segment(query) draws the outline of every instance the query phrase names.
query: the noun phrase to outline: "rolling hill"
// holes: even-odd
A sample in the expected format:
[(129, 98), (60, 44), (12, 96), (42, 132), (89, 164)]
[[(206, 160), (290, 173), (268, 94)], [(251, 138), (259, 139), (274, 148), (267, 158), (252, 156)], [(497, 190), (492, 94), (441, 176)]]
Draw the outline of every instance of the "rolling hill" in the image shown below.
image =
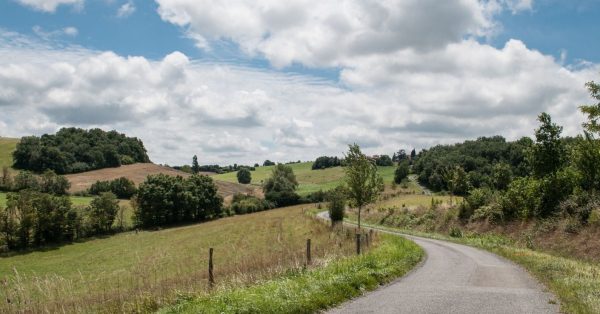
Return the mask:
[[(299, 184), (297, 192), (302, 195), (304, 195), (321, 190), (325, 191), (333, 188), (340, 184), (345, 172), (342, 167), (336, 167), (318, 170), (312, 170), (312, 162), (303, 162), (299, 163), (289, 164), (293, 170)], [(251, 172), (252, 178), (251, 185), (258, 187), (270, 176), (274, 166), (263, 166), (255, 168), (257, 169)], [(380, 175), (383, 177), (385, 183), (390, 184), (393, 178), (395, 167), (378, 167)], [(229, 182), (237, 182), (236, 172), (231, 172), (223, 174), (215, 175), (212, 177), (217, 180)]]
[[(68, 191), (72, 193), (85, 190), (97, 181), (101, 181), (112, 180), (121, 177), (126, 177), (138, 185), (144, 181), (148, 175), (163, 174), (174, 176), (178, 176), (188, 177), (190, 174), (167, 167), (150, 163), (137, 163), (139, 164), (126, 165), (114, 168), (107, 168), (74, 174), (70, 174), (65, 176), (71, 183), (71, 189)], [(247, 186), (232, 182), (227, 182), (215, 180), (220, 195), (224, 197), (230, 196), (236, 193), (254, 193), (256, 187), (252, 186)], [(201, 173), (204, 174), (211, 174), (209, 173)]]

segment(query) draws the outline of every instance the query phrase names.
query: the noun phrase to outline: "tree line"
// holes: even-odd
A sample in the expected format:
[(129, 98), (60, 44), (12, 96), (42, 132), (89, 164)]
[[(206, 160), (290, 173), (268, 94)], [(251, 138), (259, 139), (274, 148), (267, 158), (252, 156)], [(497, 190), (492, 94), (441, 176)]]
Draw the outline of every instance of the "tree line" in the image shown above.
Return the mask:
[(141, 162), (150, 162), (142, 141), (134, 137), (128, 137), (113, 130), (107, 132), (100, 129), (85, 130), (78, 128), (62, 128), (55, 135), (45, 134), (40, 137), (34, 136), (23, 137), (17, 145), (16, 149), (13, 153), (14, 168), (19, 169), (40, 172), (51, 170), (59, 174), (74, 173)]

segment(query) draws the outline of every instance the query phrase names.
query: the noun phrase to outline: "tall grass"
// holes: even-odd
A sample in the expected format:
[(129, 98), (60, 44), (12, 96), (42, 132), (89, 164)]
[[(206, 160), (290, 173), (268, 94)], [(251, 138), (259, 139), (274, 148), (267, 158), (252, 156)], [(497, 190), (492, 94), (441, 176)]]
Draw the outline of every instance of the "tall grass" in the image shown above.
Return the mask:
[(417, 245), (410, 241), (400, 237), (388, 235), (383, 235), (383, 241), (374, 249), (363, 255), (331, 261), (324, 267), (311, 270), (296, 269), (277, 278), (249, 287), (225, 287), (213, 293), (208, 293), (192, 298), (182, 300), (175, 305), (164, 309), (161, 313), (310, 313), (329, 308), (389, 281), (403, 275), (415, 266), (422, 258), (423, 252)]
[(241, 216), (226, 218), (201, 224), (149, 232), (130, 232), (60, 247), (0, 259), (0, 312), (93, 312), (104, 313), (153, 311), (186, 295), (207, 292), (207, 266), (208, 248), (213, 247), (215, 251), (215, 275), (218, 286), (244, 286), (283, 274), (292, 269), (301, 268), (305, 262), (305, 245), (307, 237), (311, 239), (313, 246), (312, 255), (316, 265), (343, 256), (354, 254), (354, 239), (351, 233), (332, 233), (328, 226), (304, 214), (302, 206), (297, 206)]

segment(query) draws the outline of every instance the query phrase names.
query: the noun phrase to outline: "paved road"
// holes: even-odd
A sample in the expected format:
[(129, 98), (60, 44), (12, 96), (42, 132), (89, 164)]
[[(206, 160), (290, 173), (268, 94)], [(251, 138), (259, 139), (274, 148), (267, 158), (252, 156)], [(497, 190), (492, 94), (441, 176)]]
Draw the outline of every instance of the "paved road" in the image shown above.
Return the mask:
[[(327, 313), (501, 313), (559, 313), (559, 305), (553, 304), (557, 299), (540, 285), (525, 271), (515, 264), (491, 253), (467, 246), (442, 241), (410, 236), (404, 236), (414, 241), (424, 249), (427, 256), (422, 265), (404, 277), (390, 284), (349, 302)], [(328, 216), (320, 214), (324, 219)]]

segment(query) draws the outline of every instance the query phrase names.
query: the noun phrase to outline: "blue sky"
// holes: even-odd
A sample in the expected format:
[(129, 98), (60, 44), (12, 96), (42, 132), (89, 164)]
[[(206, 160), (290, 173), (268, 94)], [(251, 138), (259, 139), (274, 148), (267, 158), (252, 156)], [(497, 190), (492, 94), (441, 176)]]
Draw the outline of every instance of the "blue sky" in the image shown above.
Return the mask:
[(600, 1), (518, 0), (390, 0), (386, 1), (336, 0), (317, 2), (306, 0), (4, 0), (0, 6), (0, 136), (20, 136), (53, 132), (64, 126), (113, 129), (142, 138), (155, 162), (174, 164), (188, 163), (191, 155), (201, 156), (202, 163), (252, 163), (266, 160), (310, 160), (322, 155), (341, 155), (349, 143), (357, 142), (369, 154), (391, 154), (399, 149), (425, 148), (440, 143), (451, 143), (481, 136), (502, 135), (509, 139), (532, 135), (538, 113), (548, 111), (570, 136), (581, 132), (582, 118), (577, 106), (591, 101), (584, 83), (600, 79), (600, 41), (596, 39), (600, 12)]
[[(182, 52), (192, 59), (226, 62), (247, 65), (260, 68), (269, 68), (269, 61), (259, 56), (250, 57), (239, 52), (237, 45), (228, 41), (219, 43), (210, 51), (201, 50), (194, 46), (194, 41), (185, 36), (184, 29), (162, 20), (157, 13), (158, 6), (156, 2), (138, 0), (130, 2), (135, 6), (135, 12), (126, 17), (117, 17), (117, 10), (129, 1), (115, 0), (88, 0), (82, 8), (64, 5), (58, 6), (54, 14), (32, 9), (13, 0), (0, 2), (0, 26), (8, 30), (35, 36), (34, 27), (39, 26), (45, 31), (49, 32), (68, 27), (77, 27), (78, 36), (60, 36), (59, 40), (92, 49), (113, 51), (121, 55), (138, 55), (153, 59), (159, 59), (174, 51)], [(562, 53), (566, 51), (566, 63), (575, 63), (583, 60), (600, 63), (600, 40), (597, 40), (597, 30), (600, 26), (600, 0), (537, 0), (532, 9), (515, 13), (508, 10), (503, 11), (497, 18), (497, 22), (501, 24), (500, 30), (490, 38), (479, 38), (483, 42), (488, 42), (499, 49), (511, 38), (523, 40), (529, 48), (560, 58)], [(299, 64), (294, 64), (281, 70), (286, 71), (311, 74), (331, 79), (337, 79), (339, 69), (335, 67), (325, 68), (306, 67)]]

